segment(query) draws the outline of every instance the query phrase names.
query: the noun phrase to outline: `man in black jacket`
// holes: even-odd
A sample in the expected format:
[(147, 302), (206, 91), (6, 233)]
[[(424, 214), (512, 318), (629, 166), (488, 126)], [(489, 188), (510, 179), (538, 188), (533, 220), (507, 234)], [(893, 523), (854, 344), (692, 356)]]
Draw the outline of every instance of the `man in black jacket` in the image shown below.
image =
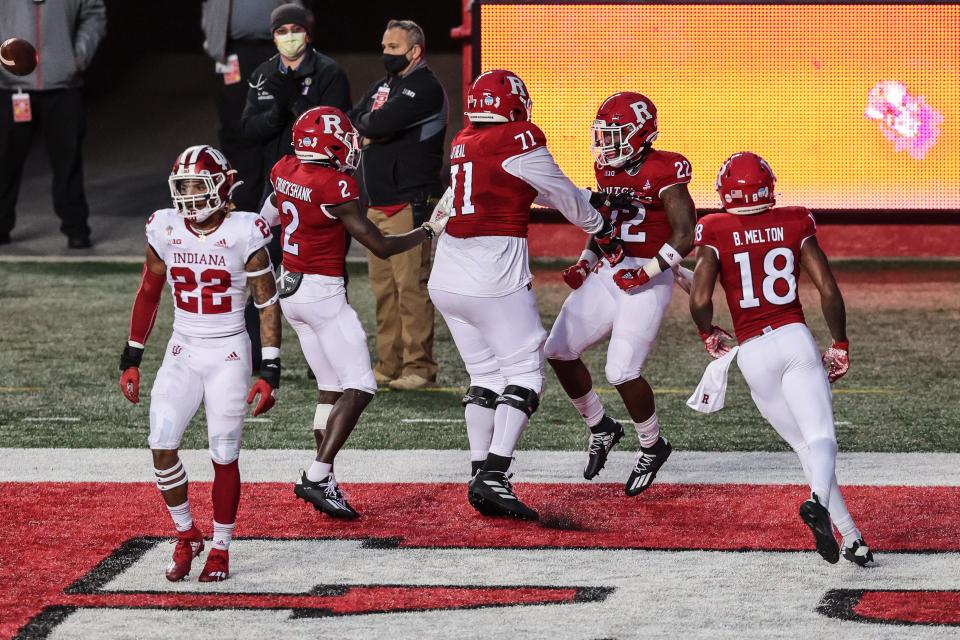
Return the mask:
[[(442, 193), (441, 175), (448, 106), (445, 92), (439, 80), (425, 62), (425, 39), (422, 29), (416, 23), (406, 20), (390, 20), (383, 37), (383, 60), (387, 75), (375, 84), (348, 115), (364, 139), (362, 174), (369, 202), (368, 216), (385, 235), (408, 233), (430, 215), (434, 199)], [(370, 283), (376, 299), (378, 363), (374, 370), (378, 382), (396, 390), (411, 390), (434, 384), (438, 367), (433, 357), (434, 309), (426, 290), (430, 266), (430, 246), (428, 242), (420, 248), (382, 260), (368, 253)]]
[[(271, 14), (271, 29), (278, 54), (258, 66), (250, 76), (247, 100), (241, 120), (242, 136), (249, 141), (262, 145), (263, 159), (263, 175), (259, 176), (265, 187), (257, 202), (260, 207), (270, 191), (269, 172), (282, 155), (292, 155), (292, 126), (297, 117), (305, 111), (316, 106), (332, 106), (345, 111), (350, 108), (350, 91), (346, 74), (334, 60), (310, 46), (311, 17), (304, 8), (296, 4), (287, 4), (277, 7)], [(245, 316), (254, 354), (253, 369), (259, 368), (259, 316), (250, 299), (247, 305)], [(275, 230), (269, 251), (274, 265), (278, 265), (282, 254), (280, 247), (281, 234)]]
[[(245, 139), (262, 145), (264, 156), (264, 178), (281, 156), (292, 154), (292, 124), (301, 113), (315, 106), (332, 106), (345, 111), (350, 108), (350, 91), (347, 76), (337, 62), (310, 46), (309, 33), (312, 23), (305, 8), (295, 4), (287, 4), (276, 8), (271, 15), (271, 31), (279, 53), (257, 67), (251, 75), (246, 105), (241, 120), (242, 134)], [(267, 196), (264, 192), (259, 203)]]

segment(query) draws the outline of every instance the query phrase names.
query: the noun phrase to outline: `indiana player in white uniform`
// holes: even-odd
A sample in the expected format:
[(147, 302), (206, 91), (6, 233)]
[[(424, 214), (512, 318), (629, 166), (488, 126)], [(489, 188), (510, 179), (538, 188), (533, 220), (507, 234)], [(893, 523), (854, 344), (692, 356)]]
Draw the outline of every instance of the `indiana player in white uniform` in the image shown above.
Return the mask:
[(482, 73), (469, 89), (467, 113), (471, 124), (456, 135), (451, 146), (451, 186), (453, 202), (445, 234), (440, 239), (427, 289), (446, 322), (470, 376), (470, 386), (463, 400), (474, 475), (467, 493), (472, 506), (485, 515), (504, 515), (533, 520), (539, 515), (521, 502), (514, 493), (507, 472), (518, 443), (532, 413), (537, 409), (544, 382), (543, 331), (531, 283), (526, 235), (530, 205), (535, 201), (558, 208), (566, 218), (588, 233), (597, 234), (611, 252), (614, 238), (613, 227), (591, 205), (588, 191), (577, 189), (562, 173), (547, 149), (544, 135), (530, 120), (531, 101), (524, 83), (510, 71), (496, 70)]
[(271, 169), (270, 180), (275, 190), (264, 204), (263, 214), (271, 225), (283, 224), (283, 266), (279, 281), (282, 312), (298, 335), (303, 353), (316, 377), (319, 394), (313, 424), (317, 455), (294, 488), (295, 495), (332, 517), (351, 519), (359, 515), (342, 494), (334, 473), (334, 459), (374, 395), (377, 387), (369, 357), (365, 332), (356, 313), (345, 298), (344, 273), (347, 232), (378, 257), (385, 258), (422, 245), (444, 230), (445, 216), (429, 221), (407, 234), (384, 237), (358, 206), (359, 188), (351, 174), (359, 165), (360, 155), (357, 132), (345, 114), (335, 107), (321, 106), (304, 111), (292, 128), (294, 156), (285, 156)]
[[(862, 567), (874, 559), (856, 526), (840, 492), (835, 473), (837, 451), (830, 385), (848, 372), (849, 361), (844, 302), (826, 258), (817, 241), (815, 221), (804, 207), (775, 207), (775, 177), (769, 165), (756, 154), (745, 152), (732, 155), (720, 168), (716, 184), (725, 212), (704, 216), (696, 226), (697, 261), (689, 308), (709, 354), (715, 358), (732, 356), (723, 341), (730, 336), (712, 324), (714, 287), (718, 277), (724, 289), (738, 339), (737, 361), (759, 411), (798, 455), (812, 494), (800, 507), (800, 515), (813, 533), (819, 554), (833, 564), (841, 557), (833, 531), (834, 524), (843, 536), (843, 557)], [(822, 311), (834, 341), (822, 358), (805, 321), (798, 293), (798, 278), (801, 265), (820, 294)], [(830, 367), (826, 374), (821, 363)]]
[[(229, 575), (229, 550), (240, 496), (238, 457), (246, 405), (259, 396), (254, 416), (273, 407), (280, 378), (280, 314), (272, 267), (265, 247), (272, 237), (268, 224), (256, 213), (231, 211), (230, 192), (236, 187), (235, 174), (220, 151), (208, 146), (193, 146), (178, 156), (168, 181), (175, 208), (157, 210), (146, 223), (146, 259), (131, 318), (129, 338), (120, 360), (120, 389), (130, 402), (139, 403), (139, 369), (144, 348), (156, 316), (164, 280), (171, 286), (175, 309), (173, 331), (151, 392), (149, 445), (152, 451), (157, 485), (172, 517), (179, 538), (165, 573), (168, 580), (179, 581), (189, 573), (193, 559), (204, 549), (204, 536), (194, 523), (189, 505), (187, 474), (177, 454), (186, 427), (203, 401), (206, 410), (209, 449), (215, 473), (212, 491), (213, 513), (213, 545), (199, 578), (202, 582), (225, 580)], [(247, 394), (251, 371), (251, 348), (244, 321), (244, 309), (248, 284), (261, 314), (262, 366), (260, 377)]]
[(601, 104), (592, 127), (596, 182), (602, 192), (630, 197), (630, 206), (622, 209), (601, 208), (601, 213), (617, 225), (626, 250), (622, 263), (599, 259), (589, 241), (578, 263), (563, 272), (564, 281), (573, 288), (553, 326), (544, 351), (570, 399), (591, 431), (584, 477), (590, 480), (600, 472), (612, 447), (623, 437), (623, 426), (606, 415), (589, 373), (579, 356), (593, 345), (610, 334), (605, 371), (607, 379), (618, 391), (633, 421), (640, 443), (640, 451), (625, 484), (625, 492), (632, 497), (648, 489), (673, 448), (661, 434), (652, 388), (640, 373), (653, 346), (663, 315), (672, 297), (674, 273), (683, 257), (692, 249), (695, 206), (686, 186), (691, 180), (691, 164), (679, 153), (655, 150), (651, 146), (658, 136), (657, 112), (652, 100), (638, 93), (624, 92), (612, 95)]

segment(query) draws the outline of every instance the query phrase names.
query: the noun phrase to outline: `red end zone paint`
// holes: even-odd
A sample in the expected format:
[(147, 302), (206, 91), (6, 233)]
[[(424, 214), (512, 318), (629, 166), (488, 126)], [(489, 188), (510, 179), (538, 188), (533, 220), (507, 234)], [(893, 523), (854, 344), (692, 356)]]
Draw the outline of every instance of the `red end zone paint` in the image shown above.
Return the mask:
[[(808, 490), (800, 486), (746, 485), (658, 485), (639, 498), (626, 498), (619, 485), (517, 485), (518, 495), (540, 511), (546, 523), (555, 527), (480, 517), (465, 502), (465, 484), (345, 485), (352, 503), (364, 514), (358, 521), (342, 522), (324, 517), (294, 498), (291, 484), (244, 484), (237, 536), (273, 538), (380, 538), (401, 546), (488, 548), (514, 547), (751, 550), (812, 550), (811, 537), (796, 513)], [(169, 517), (153, 484), (39, 483), (0, 483), (0, 543), (5, 550), (0, 559), (0, 638), (9, 638), (47, 604), (66, 603), (65, 590), (131, 537), (172, 535)], [(878, 552), (919, 550), (960, 551), (960, 513), (951, 506), (960, 503), (960, 487), (851, 487), (843, 489), (848, 503), (868, 541)], [(209, 483), (192, 483), (191, 500), (198, 525), (209, 535), (212, 515)], [(511, 603), (521, 594), (505, 594)]]
[[(826, 254), (831, 258), (854, 257), (960, 257), (960, 243), (955, 242), (960, 233), (960, 226), (954, 225), (823, 225), (818, 228), (817, 237)], [(582, 250), (585, 236), (582, 231), (570, 224), (539, 224), (530, 225), (528, 240), (530, 255), (534, 257), (577, 257)]]
[(960, 593), (951, 591), (866, 591), (852, 609), (862, 619), (897, 621), (907, 621), (915, 623), (928, 624), (934, 623), (943, 624), (960, 625)]

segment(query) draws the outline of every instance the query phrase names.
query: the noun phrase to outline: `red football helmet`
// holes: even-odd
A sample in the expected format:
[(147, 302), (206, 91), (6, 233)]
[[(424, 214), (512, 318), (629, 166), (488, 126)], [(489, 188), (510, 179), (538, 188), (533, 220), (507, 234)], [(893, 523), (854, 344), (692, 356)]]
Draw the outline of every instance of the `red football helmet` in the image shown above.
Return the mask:
[(740, 214), (748, 214), (760, 212), (774, 206), (776, 201), (774, 190), (776, 177), (768, 163), (761, 157), (751, 152), (738, 152), (729, 157), (721, 166), (718, 173), (715, 188), (720, 196), (723, 208), (728, 212)]
[(359, 145), (359, 135), (346, 115), (338, 108), (327, 106), (318, 106), (305, 111), (296, 121), (292, 129), (294, 153), (303, 162), (315, 163), (324, 162), (332, 164), (335, 169), (344, 172), (352, 172), (359, 166), (361, 151)]
[(467, 95), (467, 110), (465, 114), (472, 123), (498, 123), (518, 121), (529, 121), (531, 116), (532, 102), (524, 82), (512, 72), (504, 70), (492, 70), (483, 73), (474, 81)]
[(639, 93), (629, 92), (621, 92), (608, 97), (600, 106), (592, 126), (593, 138), (592, 150), (598, 166), (621, 167), (634, 158), (640, 155), (648, 145), (655, 141), (658, 135), (657, 110), (652, 101)]
[(207, 145), (196, 145), (188, 148), (179, 155), (172, 169), (168, 182), (173, 202), (178, 214), (186, 219), (200, 223), (229, 205), (232, 191), (241, 183), (235, 180), (236, 174), (225, 157), (219, 150)]

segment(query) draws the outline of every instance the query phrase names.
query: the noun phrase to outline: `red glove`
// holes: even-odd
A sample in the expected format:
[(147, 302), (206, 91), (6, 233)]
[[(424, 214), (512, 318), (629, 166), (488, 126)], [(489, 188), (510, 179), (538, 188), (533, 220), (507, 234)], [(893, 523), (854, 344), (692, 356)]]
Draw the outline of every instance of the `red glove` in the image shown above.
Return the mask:
[(135, 367), (129, 367), (122, 372), (120, 378), (120, 384), (121, 390), (125, 398), (132, 403), (139, 404), (139, 395), (140, 375), (139, 368)]
[(828, 379), (831, 384), (845, 375), (848, 371), (850, 366), (849, 355), (849, 343), (845, 341), (843, 342), (834, 342), (830, 348), (826, 350), (822, 357), (823, 364), (828, 367)]
[(648, 283), (650, 279), (647, 273), (641, 269), (621, 269), (614, 274), (613, 278), (618, 287), (627, 292), (629, 292)]
[(712, 325), (709, 332), (698, 331), (699, 335), (704, 344), (706, 351), (712, 358), (717, 359), (724, 356), (730, 351), (730, 347), (723, 342), (725, 340), (731, 340), (734, 338), (726, 331), (717, 325)]
[(574, 265), (565, 269), (562, 273), (562, 277), (566, 284), (572, 289), (578, 289), (586, 279), (590, 272), (590, 263), (586, 260), (580, 260)]
[(270, 383), (260, 377), (251, 388), (247, 400), (247, 404), (252, 404), (256, 396), (259, 394), (259, 399), (253, 410), (253, 416), (255, 417), (270, 410), (276, 404), (277, 391)]

